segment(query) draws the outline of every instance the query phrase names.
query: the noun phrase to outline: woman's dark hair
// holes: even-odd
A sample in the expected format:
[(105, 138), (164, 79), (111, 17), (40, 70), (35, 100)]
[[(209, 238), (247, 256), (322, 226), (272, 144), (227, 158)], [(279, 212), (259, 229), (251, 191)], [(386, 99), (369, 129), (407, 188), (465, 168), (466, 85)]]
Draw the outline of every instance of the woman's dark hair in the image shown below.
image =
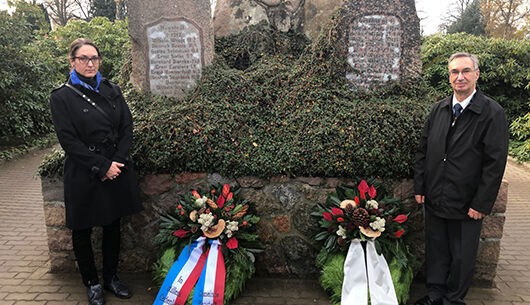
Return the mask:
[(100, 52), (98, 48), (95, 44), (95, 43), (88, 39), (84, 38), (78, 38), (71, 43), (69, 49), (69, 56), (70, 58), (74, 58), (78, 49), (84, 45), (89, 45), (95, 48), (98, 54), (98, 56), (101, 56)]

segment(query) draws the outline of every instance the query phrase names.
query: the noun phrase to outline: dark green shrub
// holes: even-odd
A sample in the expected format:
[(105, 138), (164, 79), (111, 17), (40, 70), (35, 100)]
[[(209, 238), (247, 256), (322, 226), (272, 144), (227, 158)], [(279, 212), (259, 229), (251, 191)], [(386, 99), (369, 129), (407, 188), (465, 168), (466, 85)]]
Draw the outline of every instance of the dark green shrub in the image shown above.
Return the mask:
[(450, 55), (456, 52), (469, 52), (477, 55), (480, 61), (480, 77), (478, 81), (478, 87), (487, 95), (493, 98), (503, 106), (510, 122), (530, 111), (528, 100), (530, 93), (530, 40), (510, 40), (492, 39), (460, 33), (445, 36), (435, 35), (427, 37), (422, 45), (423, 72), (425, 81), (442, 93), (447, 95), (453, 92), (448, 80), (447, 61)]
[(47, 61), (42, 59), (42, 55), (38, 49), (34, 48), (31, 44), (34, 38), (31, 26), (24, 17), (19, 15), (10, 16), (4, 11), (0, 11), (0, 57), (2, 61), (0, 68), (0, 101), (1, 105), (0, 120), (0, 147), (15, 146), (22, 144), (27, 140), (35, 136), (47, 134), (52, 131), (51, 126), (51, 120), (48, 107), (49, 91), (53, 88), (56, 77), (54, 67)]
[[(428, 106), (425, 102), (427, 90), (395, 86), (370, 92), (354, 92), (347, 87), (344, 80), (346, 62), (337, 38), (338, 32), (332, 28), (327, 35), (303, 51), (290, 47), (283, 47), (284, 53), (271, 52), (290, 34), (275, 33), (275, 39), (260, 40), (260, 53), (248, 51), (248, 61), (241, 61), (237, 54), (253, 49), (227, 43), (214, 64), (205, 70), (199, 86), (186, 98), (180, 101), (162, 97), (154, 97), (145, 92), (129, 90), (128, 98), (136, 121), (133, 154), (138, 168), (144, 172), (172, 172), (195, 171), (218, 172), (232, 176), (253, 175), (267, 177), (282, 174), (297, 176), (358, 176), (403, 177), (410, 176), (413, 155)], [(258, 41), (253, 36), (249, 38), (232, 36), (229, 41)], [(247, 31), (253, 35), (257, 32), (266, 33), (270, 30), (257, 28)]]
[(514, 120), (510, 126), (510, 130), (514, 139), (510, 143), (510, 154), (514, 156), (517, 160), (522, 162), (526, 162), (530, 161), (530, 112)]
[[(125, 90), (135, 121), (134, 145), (132, 152), (136, 167), (141, 173), (182, 172), (216, 172), (231, 176), (253, 175), (267, 177), (283, 174), (294, 176), (333, 176), (399, 178), (410, 176), (414, 152), (429, 104), (424, 101), (434, 101), (423, 83), (409, 89), (394, 85), (369, 92), (354, 92), (347, 87), (344, 80), (347, 66), (342, 47), (337, 37), (339, 33), (332, 24), (325, 36), (303, 50), (288, 45), (289, 33), (270, 33), (264, 36), (275, 38), (261, 40), (260, 53), (228, 42), (259, 41), (253, 37), (232, 37), (220, 43), (225, 45), (212, 65), (205, 69), (197, 88), (182, 100), (153, 95), (131, 88)], [(267, 32), (271, 29), (258, 27), (246, 33)], [(240, 59), (241, 50), (247, 50), (248, 61)], [(43, 168), (41, 172), (54, 172)]]
[(118, 81), (121, 67), (127, 62), (130, 46), (128, 34), (127, 21), (116, 20), (114, 23), (103, 17), (95, 17), (89, 22), (81, 20), (71, 20), (65, 27), (58, 27), (54, 30), (46, 37), (41, 38), (38, 42), (38, 46), (42, 53), (48, 58), (54, 61), (57, 68), (64, 82), (70, 70), (70, 66), (68, 60), (68, 49), (71, 42), (76, 39), (81, 37), (91, 39), (98, 47), (103, 57), (103, 61), (99, 70), (103, 76), (114, 81)]

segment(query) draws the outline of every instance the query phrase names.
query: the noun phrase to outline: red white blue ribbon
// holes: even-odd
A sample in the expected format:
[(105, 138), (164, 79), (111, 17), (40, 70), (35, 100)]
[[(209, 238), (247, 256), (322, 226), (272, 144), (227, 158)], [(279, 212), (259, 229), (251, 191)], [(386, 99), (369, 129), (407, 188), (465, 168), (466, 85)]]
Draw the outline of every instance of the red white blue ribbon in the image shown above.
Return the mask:
[(221, 250), (221, 244), (219, 240), (214, 240), (211, 244), (207, 260), (206, 265), (196, 286), (193, 298), (192, 305), (223, 305), (225, 280), (225, 268), (224, 261)]
[(187, 299), (191, 291), (196, 284), (193, 300), (193, 305), (222, 305), (224, 296), (225, 272), (224, 260), (222, 254), (219, 240), (212, 241), (209, 249), (205, 252), (202, 251), (206, 241), (206, 237), (200, 237), (189, 246), (185, 247), (179, 256), (178, 260), (174, 263), (167, 275), (161, 287), (153, 305), (185, 305)]

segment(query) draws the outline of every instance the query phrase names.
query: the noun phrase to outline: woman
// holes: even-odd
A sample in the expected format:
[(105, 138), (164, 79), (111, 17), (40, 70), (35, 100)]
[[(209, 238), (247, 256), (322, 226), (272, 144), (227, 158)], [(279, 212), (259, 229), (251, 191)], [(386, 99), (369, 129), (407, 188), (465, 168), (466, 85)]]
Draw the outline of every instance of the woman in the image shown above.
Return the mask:
[(132, 294), (116, 275), (120, 248), (120, 217), (140, 212), (143, 208), (141, 204), (136, 179), (129, 154), (132, 138), (132, 117), (119, 87), (101, 76), (98, 70), (101, 63), (101, 55), (95, 44), (87, 39), (79, 38), (71, 43), (69, 53), (69, 61), (72, 68), (68, 82), (51, 92), (51, 111), (56, 133), (60, 143), (66, 154), (64, 169), (64, 184), (66, 219), (66, 226), (72, 230), (72, 242), (75, 255), (84, 284), (87, 288), (89, 304), (94, 305), (104, 304), (103, 289), (99, 281), (91, 244), (91, 234), (93, 226), (103, 226), (103, 240), (102, 244), (104, 288), (111, 291), (119, 298), (129, 298)]

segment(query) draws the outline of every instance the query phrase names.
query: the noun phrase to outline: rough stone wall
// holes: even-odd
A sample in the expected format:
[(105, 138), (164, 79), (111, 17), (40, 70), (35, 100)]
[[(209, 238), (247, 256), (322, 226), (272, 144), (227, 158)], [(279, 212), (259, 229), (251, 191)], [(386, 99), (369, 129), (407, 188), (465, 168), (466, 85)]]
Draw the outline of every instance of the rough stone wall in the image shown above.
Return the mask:
[[(205, 189), (211, 185), (228, 183), (233, 186), (239, 184), (243, 197), (256, 203), (257, 214), (262, 218), (258, 225), (260, 239), (265, 247), (265, 252), (257, 256), (256, 266), (258, 274), (264, 276), (292, 276), (297, 277), (316, 276), (315, 258), (319, 250), (312, 238), (318, 229), (316, 221), (310, 214), (317, 210), (316, 204), (325, 202), (328, 194), (333, 192), (336, 186), (353, 182), (346, 179), (310, 177), (287, 178), (282, 176), (269, 179), (262, 179), (255, 177), (244, 177), (232, 179), (216, 174), (194, 173), (185, 173), (174, 176), (163, 174), (145, 176), (139, 183), (143, 194), (145, 211), (136, 215), (124, 218), (122, 222), (122, 245), (120, 269), (130, 271), (142, 271), (149, 270), (156, 259), (156, 250), (150, 241), (159, 231), (159, 215), (173, 211), (178, 196), (195, 189)], [(75, 262), (71, 244), (71, 232), (65, 227), (64, 216), (64, 201), (62, 180), (57, 178), (42, 178), (42, 188), (52, 272), (71, 271), (75, 269)], [(507, 183), (503, 182), (493, 213), (486, 218), (482, 234), (475, 280), (486, 285), (492, 285), (499, 255), (507, 198)], [(413, 251), (418, 259), (423, 263), (423, 218), (422, 211), (412, 199), (413, 191), (411, 180), (395, 184), (394, 196), (404, 199), (407, 209), (413, 211), (410, 216), (411, 228), (408, 238), (412, 239)], [(101, 266), (101, 231), (98, 227), (93, 236), (94, 248), (98, 262), (97, 266)]]

